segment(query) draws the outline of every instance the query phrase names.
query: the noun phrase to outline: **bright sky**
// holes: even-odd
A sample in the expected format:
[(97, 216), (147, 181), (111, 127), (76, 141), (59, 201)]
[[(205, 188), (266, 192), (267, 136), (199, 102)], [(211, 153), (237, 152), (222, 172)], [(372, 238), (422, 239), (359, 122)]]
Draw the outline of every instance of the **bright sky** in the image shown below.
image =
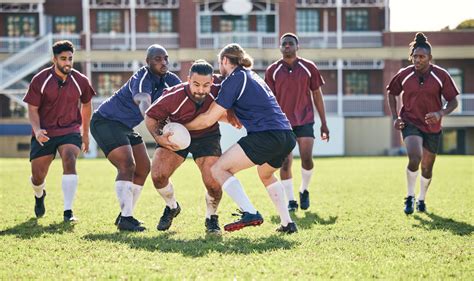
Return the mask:
[(474, 19), (474, 0), (389, 0), (391, 17), (390, 18), (390, 31), (437, 31), (449, 25), (450, 30), (454, 28), (465, 19)]

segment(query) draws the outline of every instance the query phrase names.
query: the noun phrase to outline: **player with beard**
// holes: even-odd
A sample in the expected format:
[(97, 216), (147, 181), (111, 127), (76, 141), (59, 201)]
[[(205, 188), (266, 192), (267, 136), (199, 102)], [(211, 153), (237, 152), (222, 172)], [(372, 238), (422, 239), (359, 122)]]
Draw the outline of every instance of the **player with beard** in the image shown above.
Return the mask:
[(28, 114), (32, 129), (30, 158), (32, 174), (31, 181), (35, 196), (35, 213), (38, 218), (45, 214), (45, 206), (44, 202), (46, 197), (45, 180), (50, 166), (58, 151), (62, 161), (63, 170), (62, 183), (64, 206), (63, 218), (66, 223), (76, 220), (72, 210), (73, 203), (78, 184), (78, 178), (76, 170), (76, 160), (81, 150), (86, 153), (89, 148), (89, 127), (92, 109), (91, 97), (96, 94), (91, 86), (88, 78), (73, 68), (73, 60), (74, 46), (70, 41), (58, 41), (53, 46), (53, 66), (43, 70), (33, 77), (23, 101), (28, 104)]

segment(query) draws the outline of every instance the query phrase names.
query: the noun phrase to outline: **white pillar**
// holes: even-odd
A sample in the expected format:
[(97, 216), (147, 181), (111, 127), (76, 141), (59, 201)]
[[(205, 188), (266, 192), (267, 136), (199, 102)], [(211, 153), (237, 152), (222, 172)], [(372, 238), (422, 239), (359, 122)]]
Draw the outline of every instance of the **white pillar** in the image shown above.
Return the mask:
[(39, 22), (39, 36), (41, 37), (45, 35), (46, 33), (46, 26), (44, 10), (44, 5), (42, 2), (38, 4), (38, 8)]
[(328, 31), (329, 33), (328, 26), (328, 11), (326, 8), (323, 13), (323, 42), (324, 42), (322, 47), (324, 48), (328, 48)]
[(86, 58), (85, 63), (85, 75), (91, 80), (92, 80), (91, 73), (91, 62), (90, 58), (91, 44), (91, 38), (90, 21), (90, 17), (89, 0), (82, 0), (82, 16), (83, 28), (82, 33), (84, 34)]
[(341, 59), (337, 59), (337, 115), (341, 117), (343, 117), (343, 94), (344, 90), (343, 85), (343, 60)]
[(385, 30), (387, 33), (390, 29), (390, 15), (389, 0), (385, 0), (384, 6), (385, 16)]
[(337, 33), (336, 31), (337, 39), (337, 48), (340, 49), (342, 48), (342, 0), (336, 0), (337, 16)]
[(131, 43), (131, 50), (134, 51), (136, 50), (136, 1), (130, 1), (130, 33), (131, 39), (130, 37)]

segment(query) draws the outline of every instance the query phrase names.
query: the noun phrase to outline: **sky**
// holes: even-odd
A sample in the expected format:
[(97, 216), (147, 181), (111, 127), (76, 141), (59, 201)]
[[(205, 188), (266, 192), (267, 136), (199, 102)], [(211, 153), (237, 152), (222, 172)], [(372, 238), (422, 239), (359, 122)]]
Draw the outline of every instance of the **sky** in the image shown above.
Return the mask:
[(453, 29), (464, 20), (469, 19), (474, 19), (474, 0), (389, 0), (390, 10), (391, 15), (390, 20), (390, 31), (434, 31), (439, 30), (447, 26), (451, 29)]

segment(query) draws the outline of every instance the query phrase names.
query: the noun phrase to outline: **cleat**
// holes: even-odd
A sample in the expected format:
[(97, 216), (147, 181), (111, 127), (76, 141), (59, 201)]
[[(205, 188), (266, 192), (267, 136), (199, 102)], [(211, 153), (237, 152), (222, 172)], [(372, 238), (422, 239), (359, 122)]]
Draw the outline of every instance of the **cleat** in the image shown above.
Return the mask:
[(211, 215), (210, 218), (206, 218), (205, 222), (206, 232), (206, 233), (211, 234), (220, 234), (221, 232), (221, 230), (218, 223), (218, 216), (216, 215)]
[(240, 214), (233, 214), (234, 216), (238, 216), (242, 217), (238, 220), (232, 223), (230, 223), (224, 226), (225, 231), (230, 231), (228, 232), (239, 230), (245, 227), (250, 226), (257, 226), (262, 224), (264, 220), (263, 219), (263, 218), (258, 211), (256, 214), (252, 214), (247, 212), (242, 212), (239, 210)]
[(35, 195), (35, 205), (34, 209), (36, 217), (38, 218), (43, 217), (45, 213), (45, 209), (44, 200), (46, 195), (46, 191), (44, 189), (42, 197), (38, 198)]
[(177, 202), (177, 207), (173, 209), (172, 209), (168, 206), (166, 206), (157, 226), (157, 230), (162, 231), (168, 230), (170, 227), (174, 218), (180, 213), (181, 209), (178, 203)]
[(306, 190), (302, 192), (304, 193), (299, 192), (300, 198), (300, 207), (302, 210), (306, 210), (308, 209), (310, 205), (309, 196), (309, 192), (310, 191)]
[(65, 210), (63, 214), (64, 220), (64, 222), (75, 222), (79, 220), (74, 216), (74, 215), (72, 210)]
[(124, 231), (141, 232), (145, 230), (146, 230), (146, 228), (140, 225), (136, 225), (136, 221), (138, 221), (133, 217), (132, 216), (128, 217), (121, 216), (118, 223), (117, 227), (120, 231)]
[(298, 207), (298, 204), (296, 200), (290, 200), (288, 206), (288, 210), (291, 212), (297, 211)]
[(414, 211), (415, 200), (414, 196), (409, 196), (405, 198), (405, 206), (404, 211), (406, 215), (412, 214)]
[(275, 230), (278, 232), (289, 234), (296, 233), (298, 230), (296, 224), (293, 222), (289, 222), (287, 226), (281, 226)]
[(426, 212), (426, 205), (424, 201), (425, 200), (418, 200), (420, 201), (416, 202), (416, 208), (418, 212)]
[[(143, 223), (142, 221), (135, 219), (137, 218), (131, 217), (131, 220), (137, 225), (142, 225)], [(120, 212), (115, 220), (114, 224), (117, 226), (119, 224), (121, 216), (121, 212)]]

